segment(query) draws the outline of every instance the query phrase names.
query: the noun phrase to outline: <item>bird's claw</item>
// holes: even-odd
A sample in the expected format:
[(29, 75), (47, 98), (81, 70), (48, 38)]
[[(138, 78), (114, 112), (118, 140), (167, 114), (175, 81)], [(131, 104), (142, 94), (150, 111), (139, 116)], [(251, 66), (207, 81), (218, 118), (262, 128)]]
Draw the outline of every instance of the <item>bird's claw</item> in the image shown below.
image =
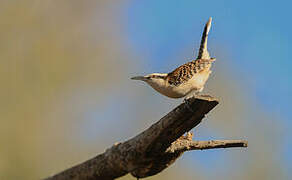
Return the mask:
[(188, 100), (185, 98), (184, 101), (186, 107), (192, 112), (194, 112), (191, 108)]

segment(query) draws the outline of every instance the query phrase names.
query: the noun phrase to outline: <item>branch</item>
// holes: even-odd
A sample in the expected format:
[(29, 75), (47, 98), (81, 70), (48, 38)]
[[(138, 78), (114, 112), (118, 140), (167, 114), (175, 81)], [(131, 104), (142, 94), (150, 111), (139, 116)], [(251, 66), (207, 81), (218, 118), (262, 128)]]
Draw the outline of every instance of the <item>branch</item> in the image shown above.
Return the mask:
[(223, 148), (242, 147), (247, 147), (248, 143), (247, 141), (243, 140), (219, 140), (199, 141), (193, 141), (192, 138), (192, 134), (188, 132), (187, 136), (183, 136), (174, 142), (172, 144), (167, 150), (166, 152), (170, 152), (171, 153), (179, 151), (186, 152), (184, 151), (199, 150), (203, 150), (212, 149)]
[(135, 137), (122, 143), (117, 143), (103, 153), (93, 158), (60, 173), (50, 177), (46, 180), (63, 180), (67, 179), (78, 180), (93, 180), (97, 179), (102, 180), (111, 180), (120, 177), (129, 173), (138, 178), (147, 177), (159, 173), (173, 163), (183, 152), (192, 150), (218, 148), (241, 147), (247, 147), (247, 141), (228, 140), (218, 141), (192, 141), (192, 134), (188, 133), (185, 137), (183, 134), (189, 131), (194, 127), (198, 125), (207, 113), (219, 103), (215, 98), (208, 96), (201, 96), (188, 100), (188, 107), (184, 102), (146, 130)]

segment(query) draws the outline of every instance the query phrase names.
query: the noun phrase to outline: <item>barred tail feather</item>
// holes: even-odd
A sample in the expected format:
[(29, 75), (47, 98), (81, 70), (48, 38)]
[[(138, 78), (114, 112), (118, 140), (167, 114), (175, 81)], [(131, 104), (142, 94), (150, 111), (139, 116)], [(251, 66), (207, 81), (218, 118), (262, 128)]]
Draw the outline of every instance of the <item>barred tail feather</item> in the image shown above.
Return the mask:
[(199, 52), (197, 59), (210, 59), (210, 57), (209, 53), (207, 49), (207, 44), (208, 34), (210, 30), (211, 26), (212, 19), (211, 16), (205, 26), (201, 41)]

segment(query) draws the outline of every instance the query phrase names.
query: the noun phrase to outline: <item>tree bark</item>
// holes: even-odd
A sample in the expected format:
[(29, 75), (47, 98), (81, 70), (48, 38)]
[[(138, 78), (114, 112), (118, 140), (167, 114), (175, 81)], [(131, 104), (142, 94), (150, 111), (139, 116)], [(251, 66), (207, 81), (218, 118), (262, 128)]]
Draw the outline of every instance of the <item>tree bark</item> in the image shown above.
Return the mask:
[(142, 178), (154, 175), (160, 172), (173, 163), (181, 155), (186, 151), (219, 148), (242, 147), (247, 147), (247, 141), (239, 140), (222, 140), (200, 141), (193, 141), (191, 132), (186, 134), (188, 135), (184, 136), (183, 135), (199, 124), (206, 114), (218, 104), (218, 100), (208, 95), (202, 95), (195, 98), (189, 99), (187, 104), (183, 103), (174, 109), (161, 119), (146, 130), (130, 140), (120, 143), (115, 144), (103, 153), (93, 158), (60, 173), (50, 177), (46, 180), (63, 180), (67, 179), (78, 180), (111, 180), (130, 173), (135, 177)]

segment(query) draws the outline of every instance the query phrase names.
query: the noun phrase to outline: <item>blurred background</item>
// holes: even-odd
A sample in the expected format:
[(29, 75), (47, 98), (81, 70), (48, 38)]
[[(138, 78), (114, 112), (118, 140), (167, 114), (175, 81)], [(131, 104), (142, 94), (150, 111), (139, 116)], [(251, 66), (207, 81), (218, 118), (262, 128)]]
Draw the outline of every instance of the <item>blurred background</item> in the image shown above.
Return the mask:
[[(154, 72), (168, 72), (180, 65), (195, 58), (197, 54), (204, 25), (209, 17), (213, 17), (213, 23), (209, 37), (209, 49), (211, 56), (217, 58), (213, 71), (204, 92), (219, 98), (220, 103), (194, 131), (194, 138), (198, 140), (221, 139), (245, 139), (249, 141), (249, 148), (225, 149), (187, 152), (173, 165), (158, 175), (146, 179), (153, 180), (199, 179), (203, 180), (216, 179), (259, 180), (292, 179), (292, 141), (291, 122), (292, 62), (289, 58), (292, 26), (291, 21), (291, 1), (254, 1), (250, 0), (242, 1), (142, 0), (82, 0), (48, 0), (44, 1), (32, 0), (21, 1), (13, 0), (0, 0), (0, 84), (0, 179), (10, 180), (19, 179), (41, 179), (84, 161), (102, 152), (116, 142), (127, 140), (147, 128), (183, 101), (175, 100), (159, 95), (144, 83), (130, 80), (131, 76), (148, 74)], [(122, 180), (135, 178), (127, 174)]]

